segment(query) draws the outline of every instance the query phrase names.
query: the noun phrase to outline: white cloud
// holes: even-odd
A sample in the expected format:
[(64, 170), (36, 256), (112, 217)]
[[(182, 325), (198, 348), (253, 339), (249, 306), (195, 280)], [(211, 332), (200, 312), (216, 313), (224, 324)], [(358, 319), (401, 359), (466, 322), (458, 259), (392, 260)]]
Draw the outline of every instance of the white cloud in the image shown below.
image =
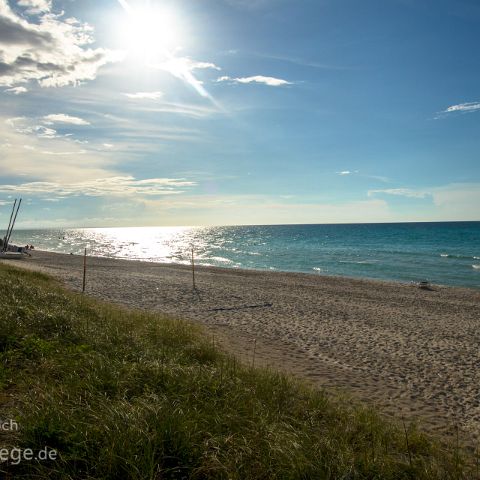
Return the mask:
[(52, 5), (52, 0), (19, 0), (18, 5), (25, 8), (28, 14), (38, 14), (44, 12), (50, 12)]
[(114, 148), (114, 145), (109, 143), (103, 143), (103, 146), (106, 148)]
[(17, 124), (17, 122), (22, 122), (26, 120), (26, 117), (22, 116), (18, 116), (20, 117), (14, 117), (5, 119), (5, 123), (11, 127), (11, 128), (15, 128)]
[(44, 123), (50, 125), (56, 123), (76, 125), (81, 126), (90, 125), (90, 122), (78, 117), (65, 114), (50, 114), (43, 117)]
[(348, 170), (344, 170), (344, 171), (337, 172), (337, 174), (342, 176), (346, 175), (350, 175), (352, 172)]
[(7, 121), (4, 122), (17, 132), (22, 134), (29, 135), (34, 135), (40, 138), (57, 138), (61, 135), (57, 135), (57, 131), (52, 128), (48, 127), (44, 125), (36, 125), (34, 120), (24, 117), (16, 117), (5, 120)]
[(54, 195), (65, 197), (82, 195), (94, 197), (105, 196), (124, 197), (128, 195), (137, 195), (153, 197), (163, 195), (169, 195), (182, 193), (184, 189), (195, 185), (195, 182), (188, 181), (184, 179), (156, 178), (139, 180), (129, 175), (124, 176), (115, 176), (73, 183), (41, 182), (31, 182), (14, 185), (0, 185), (0, 191), (5, 193), (12, 192), (33, 195), (48, 195), (50, 199)]
[(480, 110), (480, 102), (466, 102), (468, 103), (464, 103), (451, 106), (444, 110), (443, 113), (464, 112), (471, 112), (475, 111)]
[(217, 82), (227, 82), (244, 84), (257, 83), (275, 87), (287, 85), (292, 85), (292, 82), (285, 80), (273, 77), (257, 75), (256, 76), (236, 78), (234, 78), (227, 76), (223, 76), (217, 79)]
[(159, 99), (163, 97), (163, 92), (157, 91), (154, 91), (150, 92), (145, 92), (129, 93), (125, 93), (124, 95), (132, 99), (149, 99), (154, 100)]
[(57, 137), (57, 133), (54, 129), (40, 125), (34, 127), (34, 130), (40, 138), (53, 138)]
[(14, 88), (10, 88), (3, 91), (6, 93), (10, 93), (16, 95), (29, 92), (28, 91), (28, 89), (24, 87), (12, 87)]
[(59, 87), (71, 84), (75, 85), (95, 78), (100, 67), (108, 62), (119, 61), (121, 54), (100, 48), (91, 48), (88, 46), (94, 42), (92, 27), (73, 18), (63, 19), (63, 13), (56, 15), (50, 11), (50, 2), (41, 0), (22, 0), (20, 4), (24, 6), (31, 17), (19, 16), (10, 8), (6, 0), (0, 0), (0, 86), (14, 87), (34, 80), (44, 87)]
[(391, 188), (393, 189), (388, 189), (368, 190), (368, 196), (371, 197), (380, 194), (397, 196), (401, 196), (409, 198), (425, 198), (431, 195), (431, 193), (427, 191), (423, 190), (415, 190), (407, 188)]
[(46, 155), (50, 155), (50, 156), (54, 155), (63, 156), (73, 156), (86, 154), (87, 152), (86, 150), (70, 151), (55, 151), (43, 150), (39, 153)]

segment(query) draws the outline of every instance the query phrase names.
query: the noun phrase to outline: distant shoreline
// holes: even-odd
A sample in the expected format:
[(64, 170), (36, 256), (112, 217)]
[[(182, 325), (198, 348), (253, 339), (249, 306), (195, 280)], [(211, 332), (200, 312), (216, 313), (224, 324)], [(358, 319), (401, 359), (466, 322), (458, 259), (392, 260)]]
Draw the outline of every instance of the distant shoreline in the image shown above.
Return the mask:
[(82, 229), (105, 229), (128, 228), (158, 228), (162, 227), (169, 228), (205, 228), (228, 227), (257, 227), (280, 226), (310, 226), (333, 225), (397, 225), (420, 224), (433, 224), (456, 223), (480, 223), (480, 220), (446, 220), (444, 221), (414, 221), (392, 222), (357, 222), (335, 223), (305, 223), (269, 224), (236, 224), (214, 225), (164, 225), (166, 226), (156, 225), (128, 226), (116, 227), (118, 226), (93, 226), (71, 227), (47, 227), (43, 228), (33, 227), (16, 227), (16, 230), (22, 231), (41, 230), (59, 230)]
[[(129, 307), (160, 311), (169, 315), (199, 322), (206, 326), (220, 343), (246, 361), (251, 361), (254, 348), (257, 363), (288, 371), (322, 386), (344, 389), (361, 399), (374, 403), (393, 416), (405, 415), (418, 418), (428, 430), (448, 434), (452, 422), (457, 422), (470, 440), (480, 438), (480, 415), (478, 411), (478, 385), (480, 381), (480, 353), (478, 346), (480, 292), (469, 288), (433, 286), (432, 290), (423, 290), (411, 285), (385, 281), (355, 279), (299, 273), (288, 273), (200, 266), (196, 271), (196, 291), (192, 287), (192, 274), (189, 266), (92, 257), (87, 259), (86, 294)], [(34, 251), (33, 258), (14, 264), (53, 275), (75, 291), (81, 289), (83, 268), (81, 256)]]

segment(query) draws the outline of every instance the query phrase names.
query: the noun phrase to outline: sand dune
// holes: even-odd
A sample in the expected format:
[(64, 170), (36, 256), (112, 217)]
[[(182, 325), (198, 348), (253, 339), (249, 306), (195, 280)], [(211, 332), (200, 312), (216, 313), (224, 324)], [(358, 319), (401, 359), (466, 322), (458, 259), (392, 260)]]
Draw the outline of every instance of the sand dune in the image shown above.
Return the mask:
[[(192, 289), (191, 271), (189, 267), (97, 258), (88, 258), (87, 293), (102, 299), (135, 307), (158, 310), (176, 316), (198, 321), (207, 326), (218, 341), (247, 361), (253, 361), (254, 347), (256, 364), (267, 364), (305, 377), (320, 385), (345, 389), (361, 399), (377, 404), (387, 413), (410, 418), (419, 417), (425, 428), (447, 434), (459, 426), (466, 437), (474, 442), (480, 436), (480, 291), (440, 286), (425, 291), (411, 285), (385, 282), (299, 274), (212, 268), (198, 268), (196, 276), (197, 292)], [(33, 257), (20, 263), (24, 267), (44, 271), (58, 277), (68, 286), (77, 290), (81, 289), (82, 257), (34, 251)]]

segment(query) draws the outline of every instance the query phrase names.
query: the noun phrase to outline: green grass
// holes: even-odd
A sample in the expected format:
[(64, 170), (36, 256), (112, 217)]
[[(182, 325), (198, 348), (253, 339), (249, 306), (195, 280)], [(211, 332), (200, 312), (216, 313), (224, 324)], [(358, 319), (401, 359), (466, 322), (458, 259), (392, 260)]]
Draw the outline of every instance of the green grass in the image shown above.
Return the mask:
[(23, 461), (18, 464), (0, 463), (0, 471), (22, 478), (79, 479), (371, 479), (422, 479), (467, 478), (464, 456), (457, 449), (448, 450), (411, 427), (407, 431), (388, 423), (372, 410), (354, 404), (347, 399), (333, 398), (290, 377), (271, 371), (240, 366), (234, 358), (216, 349), (198, 326), (158, 315), (118, 308), (66, 291), (46, 276), (0, 265), (0, 419), (14, 418), (20, 426), (19, 432), (0, 432), (0, 447), (40, 450), (45, 447), (56, 450), (60, 457), (55, 461)]

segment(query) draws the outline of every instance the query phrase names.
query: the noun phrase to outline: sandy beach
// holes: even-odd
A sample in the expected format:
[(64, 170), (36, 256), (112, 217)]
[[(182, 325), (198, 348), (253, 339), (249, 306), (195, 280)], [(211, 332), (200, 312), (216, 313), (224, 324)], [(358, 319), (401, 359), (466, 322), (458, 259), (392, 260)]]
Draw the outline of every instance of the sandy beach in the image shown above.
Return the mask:
[[(196, 271), (196, 292), (192, 287), (191, 267), (101, 258), (88, 258), (87, 293), (101, 299), (133, 307), (154, 310), (199, 322), (207, 327), (217, 341), (246, 361), (252, 362), (255, 348), (255, 362), (294, 373), (319, 385), (345, 390), (360, 399), (378, 405), (385, 413), (410, 419), (418, 418), (425, 429), (449, 436), (458, 424), (465, 439), (476, 442), (480, 433), (480, 291), (434, 285), (430, 291), (406, 284), (302, 274), (198, 267)], [(78, 256), (34, 251), (32, 258), (11, 264), (48, 273), (58, 278), (68, 287), (78, 291), (82, 287), (83, 258)]]

